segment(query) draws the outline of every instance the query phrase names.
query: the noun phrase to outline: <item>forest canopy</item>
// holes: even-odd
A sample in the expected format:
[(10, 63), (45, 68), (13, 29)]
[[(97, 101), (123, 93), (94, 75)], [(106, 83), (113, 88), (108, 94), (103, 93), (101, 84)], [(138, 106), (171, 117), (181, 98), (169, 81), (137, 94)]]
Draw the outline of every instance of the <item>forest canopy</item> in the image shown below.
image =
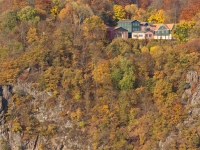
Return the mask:
[[(175, 126), (185, 118), (187, 111), (185, 105), (187, 98), (183, 101), (181, 97), (183, 93), (190, 86), (185, 81), (185, 77), (188, 70), (199, 70), (200, 62), (200, 38), (200, 13), (199, 9), (200, 5), (199, 0), (76, 0), (0, 0), (0, 85), (8, 85), (20, 82), (29, 82), (37, 91), (44, 91), (52, 93), (52, 101), (56, 104), (62, 103), (65, 110), (70, 110), (68, 114), (63, 110), (60, 116), (75, 123), (77, 128), (84, 129), (83, 138), (92, 140), (92, 149), (146, 150), (159, 147), (159, 142), (164, 140), (170, 132), (175, 130)], [(106, 26), (117, 26), (117, 21), (123, 19), (134, 19), (156, 23), (176, 23), (173, 34), (176, 39), (172, 41), (158, 40), (138, 40), (117, 38), (111, 41), (106, 37)], [(30, 96), (26, 95), (15, 94), (13, 98), (16, 106), (16, 111), (9, 111), (7, 119), (12, 121), (15, 127), (12, 132), (19, 131), (27, 134), (27, 127), (33, 127), (33, 133), (28, 134), (38, 133), (43, 136), (56, 134), (52, 126), (51, 131), (41, 133), (38, 122), (27, 124), (25, 118), (32, 119), (20, 116), (29, 115), (24, 106), (29, 105)], [(179, 134), (175, 142), (171, 144), (170, 150), (179, 147), (183, 149), (198, 149), (200, 142), (199, 130), (182, 126), (183, 133)], [(19, 112), (24, 109), (25, 115)]]

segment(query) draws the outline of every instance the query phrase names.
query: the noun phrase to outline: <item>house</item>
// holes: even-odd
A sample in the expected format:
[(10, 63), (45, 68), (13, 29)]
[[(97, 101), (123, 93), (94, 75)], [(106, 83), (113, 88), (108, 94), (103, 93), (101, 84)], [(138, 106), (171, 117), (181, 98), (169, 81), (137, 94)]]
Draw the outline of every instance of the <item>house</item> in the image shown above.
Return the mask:
[(128, 30), (121, 27), (106, 27), (107, 35), (107, 36), (110, 40), (114, 40), (113, 39), (118, 37), (123, 38), (128, 38)]
[(152, 30), (153, 32), (156, 28), (156, 25), (146, 22), (141, 22), (140, 25), (141, 31)]
[(164, 39), (171, 40), (172, 38), (172, 34), (171, 33), (173, 29), (174, 25), (175, 24), (155, 24), (156, 28), (155, 27), (154, 39)]
[(154, 39), (154, 31), (156, 27), (156, 26), (147, 22), (141, 22), (140, 25), (140, 29), (141, 29), (140, 31), (136, 31), (132, 32), (132, 38), (135, 39)]
[(133, 32), (132, 33), (132, 38), (135, 39), (154, 39), (154, 32), (152, 31), (135, 31)]
[(131, 38), (132, 36), (132, 32), (136, 31), (140, 31), (141, 30), (140, 27), (140, 22), (136, 20), (122, 20), (118, 21), (118, 26), (123, 28), (127, 30), (128, 30), (128, 37)]
[(145, 39), (154, 39), (154, 31), (150, 30), (148, 31), (146, 31), (145, 34)]
[(145, 39), (145, 31), (136, 31), (132, 32), (132, 38), (135, 39)]
[(118, 22), (118, 27), (108, 27), (107, 30), (107, 37), (112, 40), (113, 39), (117, 37), (125, 38), (142, 39), (165, 39), (170, 40), (172, 39), (172, 35), (171, 33), (173, 29), (174, 25), (175, 24), (153, 24), (146, 22), (140, 22), (136, 20), (121, 20), (119, 21)]
[(146, 22), (142, 22), (140, 23), (141, 29), (141, 31), (145, 31), (145, 39), (154, 39), (154, 30), (156, 29), (156, 25)]
[(121, 27), (115, 27), (114, 32), (114, 38), (119, 37), (124, 38), (128, 38), (128, 30)]
[(106, 26), (106, 37), (107, 35), (108, 39), (113, 40), (114, 38), (114, 28), (116, 27), (112, 27)]

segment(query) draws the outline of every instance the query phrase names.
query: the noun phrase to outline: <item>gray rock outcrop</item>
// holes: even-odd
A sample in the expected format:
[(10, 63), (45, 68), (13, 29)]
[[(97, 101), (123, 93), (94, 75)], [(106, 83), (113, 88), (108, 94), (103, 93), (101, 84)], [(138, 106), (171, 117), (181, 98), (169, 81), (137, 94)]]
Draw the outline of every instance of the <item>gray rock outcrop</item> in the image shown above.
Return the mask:
[[(53, 150), (67, 150), (80, 149), (78, 150), (85, 149), (90, 149), (87, 143), (83, 143), (79, 142), (80, 137), (68, 138), (70, 129), (75, 125), (68, 120), (63, 120), (62, 116), (60, 116), (60, 112), (64, 109), (61, 103), (57, 104), (50, 109), (45, 108), (45, 103), (48, 99), (52, 97), (51, 93), (44, 92), (38, 91), (33, 88), (30, 83), (23, 83), (17, 82), (19, 83), (7, 86), (0, 86), (0, 149), (17, 150), (21, 149), (24, 150), (41, 150), (43, 146), (44, 149)], [(13, 94), (19, 91), (23, 92), (21, 93), (26, 93), (30, 94), (34, 99), (28, 104), (33, 105), (37, 105), (35, 112), (32, 117), (36, 118), (40, 123), (46, 123), (48, 128), (48, 122), (54, 123), (56, 127), (56, 133), (50, 137), (37, 133), (25, 139), (24, 133), (19, 131), (15, 132), (12, 131), (12, 124), (6, 121), (5, 117), (8, 107), (11, 109), (15, 107), (15, 104), (12, 99)]]
[(195, 118), (197, 118), (197, 116), (200, 116), (200, 90), (199, 75), (197, 71), (189, 71), (186, 76), (186, 82), (189, 83), (190, 87), (190, 88), (185, 90), (182, 96), (182, 100), (183, 102), (186, 97), (187, 99), (187, 104), (188, 105), (184, 106), (189, 108), (187, 118), (185, 119), (176, 126), (176, 131), (177, 132), (173, 131), (165, 138), (165, 140), (159, 142), (159, 150), (169, 150), (170, 148), (171, 143), (175, 141), (177, 136), (182, 132), (180, 126), (189, 127), (193, 125), (196, 121)]
[(199, 80), (198, 72), (196, 71), (189, 71), (186, 76), (186, 82), (190, 84), (191, 87), (196, 86), (194, 85), (198, 84)]

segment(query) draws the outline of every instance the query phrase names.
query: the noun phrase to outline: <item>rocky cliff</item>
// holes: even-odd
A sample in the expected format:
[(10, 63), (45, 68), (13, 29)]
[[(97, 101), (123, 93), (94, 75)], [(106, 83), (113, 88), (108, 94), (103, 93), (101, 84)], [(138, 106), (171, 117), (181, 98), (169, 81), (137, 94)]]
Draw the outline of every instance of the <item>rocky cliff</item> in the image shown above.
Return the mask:
[[(89, 138), (84, 136), (84, 129), (78, 126), (78, 122), (74, 122), (65, 116), (71, 111), (66, 109), (63, 102), (62, 104), (63, 98), (66, 102), (66, 95), (60, 95), (59, 97), (55, 98), (52, 93), (41, 91), (37, 91), (29, 82), (19, 82), (16, 84), (5, 86), (0, 86), (0, 150), (46, 150), (44, 149), (53, 150), (71, 150), (92, 149), (90, 141), (88, 141)], [(175, 126), (173, 131), (170, 132), (164, 140), (159, 142), (159, 150), (169, 150), (174, 143), (184, 143), (184, 140), (191, 140), (191, 143), (199, 142), (200, 132), (199, 124), (200, 112), (200, 82), (199, 73), (196, 71), (190, 71), (187, 73), (185, 82), (187, 88), (185, 88), (181, 98), (186, 112), (184, 115), (184, 119)], [(191, 139), (184, 139), (186, 136), (182, 134), (190, 134)], [(23, 99), (18, 99), (19, 96), (26, 97)], [(66, 112), (63, 115), (62, 112)]]
[[(15, 85), (3, 86), (0, 87), (0, 150), (41, 150), (45, 149), (52, 150), (90, 149), (87, 142), (83, 143), (80, 142), (81, 137), (79, 136), (81, 132), (79, 129), (74, 129), (75, 124), (66, 119), (59, 113), (63, 111), (63, 107), (61, 103), (57, 103), (56, 105), (52, 104), (51, 108), (47, 107), (46, 101), (53, 98), (52, 97), (51, 93), (37, 91), (28, 83), (19, 82)], [(17, 93), (23, 94), (31, 96), (31, 100), (27, 101), (19, 102), (13, 99), (13, 95)], [(23, 120), (27, 120), (27, 117), (31, 117), (28, 120), (32, 123), (25, 127), (23, 125)], [(23, 105), (20, 107), (21, 111), (20, 114), (17, 110), (16, 105)], [(25, 111), (26, 106), (30, 111)], [(22, 123), (19, 125), (19, 118)], [(30, 112), (29, 116), (25, 113)], [(15, 119), (7, 119), (10, 117)], [(28, 124), (26, 121), (24, 124)], [(75, 134), (72, 137), (71, 134)]]
[[(186, 140), (189, 140), (195, 144), (195, 143), (199, 142), (200, 138), (199, 140), (200, 133), (199, 130), (199, 126), (200, 106), (200, 74), (196, 71), (189, 71), (186, 76), (186, 82), (189, 86), (188, 87), (190, 88), (185, 89), (184, 93), (182, 95), (182, 100), (185, 105), (184, 107), (186, 111), (187, 111), (185, 115), (185, 119), (181, 122), (175, 127), (174, 131), (171, 131), (164, 141), (160, 141), (159, 144), (159, 146), (160, 150), (169, 150), (173, 144), (174, 143), (179, 143), (183, 142), (184, 144), (185, 136), (183, 139), (183, 133), (186, 134), (186, 133), (191, 135), (190, 136), (193, 138)], [(191, 136), (192, 135), (193, 133), (193, 136)]]

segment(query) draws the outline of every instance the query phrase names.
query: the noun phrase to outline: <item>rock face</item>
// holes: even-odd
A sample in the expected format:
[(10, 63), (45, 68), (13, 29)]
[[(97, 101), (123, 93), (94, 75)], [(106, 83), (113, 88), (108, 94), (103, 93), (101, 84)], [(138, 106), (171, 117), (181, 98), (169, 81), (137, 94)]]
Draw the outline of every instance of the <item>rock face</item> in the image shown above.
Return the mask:
[(177, 132), (173, 131), (166, 137), (164, 141), (160, 141), (159, 144), (159, 149), (162, 150), (166, 150), (170, 149), (170, 146), (172, 142), (176, 141), (176, 136), (177, 138), (180, 133), (181, 135), (182, 129), (179, 127), (183, 126), (188, 128), (192, 126), (195, 122), (197, 122), (196, 118), (199, 116), (200, 116), (200, 82), (199, 73), (196, 71), (189, 71), (186, 76), (186, 81), (190, 86), (190, 88), (185, 90), (182, 96), (182, 98), (183, 102), (185, 98), (187, 99), (187, 103), (185, 107), (189, 108), (188, 110), (188, 114), (187, 118), (177, 125), (176, 128)]
[(186, 82), (190, 84), (191, 87), (196, 86), (194, 85), (198, 84), (199, 80), (198, 72), (196, 71), (189, 71), (186, 76)]
[[(51, 97), (51, 93), (37, 91), (28, 83), (16, 83), (18, 84), (7, 86), (0, 86), (0, 150), (41, 150), (45, 149), (52, 150), (64, 150), (91, 149), (86, 143), (82, 143), (79, 141), (80, 137), (76, 136), (73, 139), (69, 137), (69, 133), (74, 125), (69, 120), (65, 120), (59, 115), (62, 110), (62, 104), (58, 104), (49, 110), (45, 108), (45, 101)], [(34, 101), (29, 104), (39, 104), (33, 115), (40, 123), (53, 122), (56, 126), (56, 133), (50, 136), (43, 135), (39, 133), (32, 135), (25, 139), (24, 133), (19, 131), (16, 132), (12, 131), (12, 124), (6, 121), (5, 115), (9, 107), (15, 107), (12, 99), (13, 93), (18, 91), (22, 91), (29, 94), (34, 97)], [(55, 123), (59, 122), (59, 124)]]
[(199, 87), (197, 87), (195, 92), (193, 94), (191, 100), (191, 105), (193, 105), (200, 104), (200, 85), (197, 86)]
[[(7, 100), (5, 98), (9, 98), (10, 96), (8, 90), (7, 92), (7, 87), (3, 86), (4, 87), (0, 87), (0, 150), (2, 145), (3, 148), (2, 149), (5, 147), (11, 148), (10, 147), (10, 146), (8, 142), (8, 130), (6, 129), (5, 118), (5, 114), (7, 107)], [(4, 96), (5, 93), (5, 97)]]

